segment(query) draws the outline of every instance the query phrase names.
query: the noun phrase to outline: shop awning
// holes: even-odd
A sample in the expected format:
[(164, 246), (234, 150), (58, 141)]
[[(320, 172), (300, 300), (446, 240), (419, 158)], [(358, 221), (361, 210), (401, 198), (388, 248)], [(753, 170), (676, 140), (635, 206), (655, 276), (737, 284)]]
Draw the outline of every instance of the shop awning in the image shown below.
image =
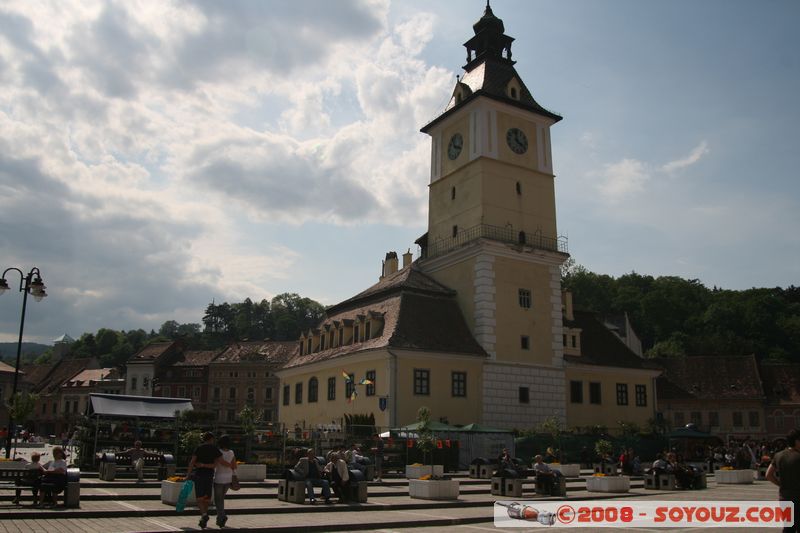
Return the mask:
[(190, 399), (180, 398), (169, 398), (90, 393), (90, 408), (89, 415), (112, 416), (131, 418), (167, 418), (174, 419), (177, 412), (194, 409)]

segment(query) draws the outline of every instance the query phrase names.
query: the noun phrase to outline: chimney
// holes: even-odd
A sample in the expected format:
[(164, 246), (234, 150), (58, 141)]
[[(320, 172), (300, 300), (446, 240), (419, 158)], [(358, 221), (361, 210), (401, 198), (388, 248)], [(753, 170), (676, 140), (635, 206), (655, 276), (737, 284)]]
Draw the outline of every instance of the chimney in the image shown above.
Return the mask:
[(403, 269), (411, 265), (413, 256), (409, 248), (408, 251), (402, 256), (403, 258)]
[(573, 307), (573, 302), (572, 295), (571, 291), (562, 291), (562, 302), (564, 318), (571, 321), (574, 320)]
[(384, 275), (387, 276), (394, 274), (398, 271), (398, 260), (396, 252), (392, 251), (387, 253), (385, 258), (384, 265)]

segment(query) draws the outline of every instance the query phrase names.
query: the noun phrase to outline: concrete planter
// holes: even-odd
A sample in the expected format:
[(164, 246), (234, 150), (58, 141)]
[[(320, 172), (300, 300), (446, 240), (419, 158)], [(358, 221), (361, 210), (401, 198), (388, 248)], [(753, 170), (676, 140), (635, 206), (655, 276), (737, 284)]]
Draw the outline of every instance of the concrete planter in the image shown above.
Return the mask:
[(239, 464), (236, 468), (236, 474), (239, 481), (264, 481), (266, 477), (266, 464)]
[(754, 479), (755, 472), (751, 469), (737, 470), (724, 470), (720, 469), (715, 472), (715, 476), (717, 484), (752, 484)]
[[(161, 499), (162, 503), (173, 506), (177, 504), (178, 497), (184, 485), (184, 482), (174, 482), (165, 480), (161, 482)], [(194, 490), (192, 492), (187, 500), (187, 506), (196, 506), (196, 496)]]
[(586, 485), (587, 491), (594, 492), (624, 493), (629, 491), (630, 487), (630, 477), (626, 476), (607, 476), (603, 477), (599, 476), (592, 476), (587, 478)]
[(550, 468), (556, 470), (560, 471), (564, 477), (575, 478), (580, 476), (580, 464), (549, 464)]
[(443, 475), (443, 465), (424, 465), (422, 466), (406, 465), (406, 478), (411, 479), (417, 479), (425, 475), (431, 475), (435, 477)]
[(409, 479), (409, 494), (411, 498), (431, 500), (454, 500), (458, 499), (459, 493), (459, 482), (456, 480), (431, 480)]

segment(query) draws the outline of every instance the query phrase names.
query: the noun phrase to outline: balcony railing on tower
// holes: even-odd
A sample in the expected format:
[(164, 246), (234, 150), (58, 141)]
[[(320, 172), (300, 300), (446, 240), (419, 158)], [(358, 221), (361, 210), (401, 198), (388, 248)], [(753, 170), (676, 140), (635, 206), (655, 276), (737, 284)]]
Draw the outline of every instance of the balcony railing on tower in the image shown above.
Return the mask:
[(527, 234), (509, 227), (502, 227), (485, 224), (480, 224), (463, 230), (459, 230), (455, 236), (430, 242), (423, 250), (423, 258), (433, 258), (444, 254), (482, 238), (525, 247), (568, 254), (568, 244), (565, 236), (555, 238), (543, 236), (539, 234)]

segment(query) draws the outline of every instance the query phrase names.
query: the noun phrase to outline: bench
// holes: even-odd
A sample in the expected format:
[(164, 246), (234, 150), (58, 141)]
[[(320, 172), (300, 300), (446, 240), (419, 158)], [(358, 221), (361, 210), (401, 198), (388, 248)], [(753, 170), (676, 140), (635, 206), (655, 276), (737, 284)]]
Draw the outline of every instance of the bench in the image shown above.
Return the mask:
[(552, 484), (547, 483), (544, 478), (544, 476), (537, 476), (535, 479), (535, 493), (543, 495), (566, 497), (566, 478), (562, 475), (553, 478)]
[[(133, 462), (130, 455), (125, 452), (106, 452), (101, 455), (99, 469), (99, 479), (106, 481), (112, 481), (116, 479), (118, 468), (122, 467), (130, 470), (134, 468)], [(170, 454), (163, 454), (159, 453), (145, 452), (143, 457), (144, 461), (144, 466), (143, 470), (156, 472), (157, 479), (161, 481), (175, 474), (176, 466), (174, 457)]]
[(493, 465), (489, 464), (470, 464), (469, 467), (469, 477), (475, 479), (492, 479), (492, 474), (495, 469)]
[[(679, 490), (676, 476), (674, 474), (664, 473), (657, 474), (655, 473), (648, 473), (644, 475), (644, 489), (670, 491)], [(693, 482), (694, 489), (707, 489), (707, 473), (695, 471)]]
[[(53, 494), (54, 500), (63, 490), (64, 496), (64, 507), (80, 507), (80, 469), (75, 467), (68, 467), (66, 474), (66, 482), (63, 489), (57, 489), (54, 483), (43, 476), (39, 485), (41, 494), (48, 493)], [(31, 472), (36, 472), (28, 469), (26, 464), (17, 463), (16, 465), (9, 466), (3, 465), (0, 469), (0, 488), (13, 489), (17, 491), (22, 491), (32, 486), (28, 484), (32, 479)]]
[(663, 473), (659, 474), (655, 473), (648, 473), (644, 475), (644, 488), (652, 490), (664, 490), (669, 491), (678, 490), (676, 476), (673, 474)]
[(29, 468), (27, 463), (19, 461), (5, 461), (0, 463), (0, 489), (13, 490), (17, 491), (15, 499), (18, 501), (23, 490), (32, 488), (37, 485), (42, 475), (40, 470)]
[(293, 503), (304, 503), (306, 495), (305, 482), (303, 481), (299, 481), (280, 479), (278, 486), (278, 500)]

